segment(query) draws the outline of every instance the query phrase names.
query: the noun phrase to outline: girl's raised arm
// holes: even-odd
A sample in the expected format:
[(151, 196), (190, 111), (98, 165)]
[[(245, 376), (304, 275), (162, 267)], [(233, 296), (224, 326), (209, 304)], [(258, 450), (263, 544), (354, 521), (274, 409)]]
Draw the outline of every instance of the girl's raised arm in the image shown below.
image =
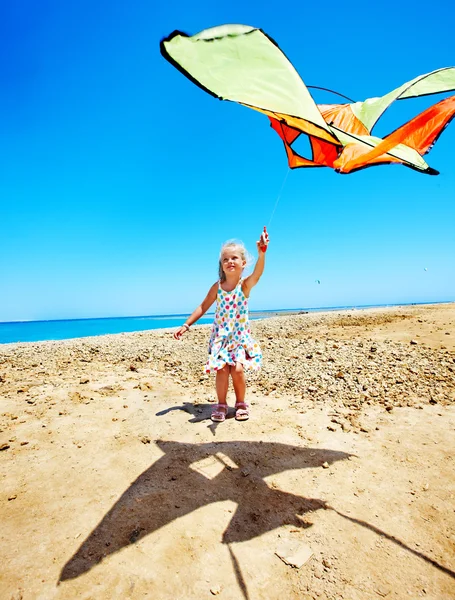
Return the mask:
[(242, 288), (244, 293), (246, 297), (248, 297), (252, 288), (257, 284), (264, 271), (265, 263), (265, 253), (267, 249), (269, 242), (269, 237), (267, 231), (265, 226), (260, 238), (256, 243), (257, 245), (258, 254), (258, 258), (255, 265), (253, 272), (244, 280)]
[(218, 287), (218, 281), (211, 286), (203, 302), (197, 307), (186, 321), (174, 334), (174, 339), (180, 339), (183, 334), (187, 332), (192, 324), (193, 324), (201, 318), (215, 301), (216, 299)]

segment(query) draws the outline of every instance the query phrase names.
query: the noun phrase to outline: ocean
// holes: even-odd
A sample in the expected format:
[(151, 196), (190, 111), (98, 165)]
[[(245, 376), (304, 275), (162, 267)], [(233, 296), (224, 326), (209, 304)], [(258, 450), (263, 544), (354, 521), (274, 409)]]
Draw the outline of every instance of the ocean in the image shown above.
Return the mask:
[[(69, 339), (148, 330), (175, 328), (183, 324), (189, 315), (174, 315), (109, 318), (100, 318), (34, 321), (14, 322), (0, 322), (0, 344), (22, 342), (31, 342)], [(294, 313), (298, 311), (264, 311), (262, 312), (250, 312), (250, 319), (264, 318), (278, 314)], [(200, 319), (196, 324), (207, 324), (213, 322), (214, 314), (208, 314)]]
[[(175, 328), (183, 324), (189, 315), (175, 315), (108, 318), (100, 318), (56, 320), (13, 322), (0, 322), (0, 344), (23, 342), (31, 342), (69, 339), (148, 330)], [(263, 311), (250, 311), (250, 319), (268, 318), (273, 316), (306, 312), (315, 312), (379, 307), (384, 306), (394, 306), (392, 303), (387, 305), (351, 306), (273, 310)], [(213, 323), (213, 314), (208, 314), (200, 319), (197, 324)]]
[[(31, 342), (68, 339), (111, 334), (167, 328), (175, 328), (184, 323), (185, 319), (188, 315), (172, 315), (170, 316), (156, 316), (79, 319), (13, 322), (0, 323), (0, 344), (19, 342)], [(209, 323), (213, 322), (213, 317), (208, 316), (200, 319), (197, 324)]]

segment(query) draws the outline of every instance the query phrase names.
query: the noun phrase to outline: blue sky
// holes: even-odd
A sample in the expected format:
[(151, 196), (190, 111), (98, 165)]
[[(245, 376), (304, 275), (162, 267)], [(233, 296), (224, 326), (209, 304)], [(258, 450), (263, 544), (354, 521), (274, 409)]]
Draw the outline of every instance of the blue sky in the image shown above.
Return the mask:
[[(331, 88), (357, 100), (385, 93), (421, 73), (455, 64), (453, 37), (454, 7), (448, 2), (378, 3), (295, 3), (280, 14), (280, 5), (263, 2), (169, 2), (83, 0), (76, 2), (18, 0), (3, 6), (0, 22), (0, 267), (0, 321), (179, 313), (193, 311), (217, 276), (217, 258), (221, 242), (232, 237), (243, 239), (252, 252), (263, 225), (267, 223), (288, 168), (283, 147), (264, 116), (229, 102), (219, 102), (192, 84), (159, 55), (159, 41), (176, 28), (191, 34), (222, 23), (241, 23), (260, 27), (276, 40), (307, 84)], [(328, 169), (303, 169), (290, 172), (270, 228), (271, 243), (266, 271), (251, 300), (252, 309), (308, 307), (451, 300), (455, 299), (455, 126), (452, 121), (426, 159), (441, 175), (435, 178), (399, 166), (380, 166), (342, 177)], [(376, 132), (384, 135), (442, 96), (396, 103)], [(313, 95), (318, 102), (334, 101), (321, 92)]]

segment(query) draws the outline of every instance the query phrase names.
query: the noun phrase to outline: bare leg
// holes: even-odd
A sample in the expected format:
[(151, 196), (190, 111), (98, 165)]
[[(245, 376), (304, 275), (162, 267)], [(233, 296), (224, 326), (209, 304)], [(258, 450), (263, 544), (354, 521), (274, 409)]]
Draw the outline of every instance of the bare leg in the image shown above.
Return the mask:
[(237, 421), (246, 421), (249, 417), (249, 406), (245, 402), (246, 386), (243, 365), (240, 363), (236, 363), (235, 367), (231, 368), (231, 375), (233, 382), (236, 398), (236, 405), (235, 403), (236, 413), (235, 417)]
[(227, 399), (227, 395), (229, 380), (230, 367), (226, 365), (216, 373), (216, 391), (218, 400), (218, 404), (213, 407), (211, 416), (211, 420), (215, 422), (223, 422), (225, 419), (228, 412)]
[(233, 383), (236, 399), (236, 403), (243, 403), (245, 400), (246, 387), (244, 371), (243, 365), (240, 363), (236, 363), (234, 367), (231, 368), (231, 375)]
[(219, 404), (227, 404), (227, 396), (229, 381), (229, 375), (230, 369), (229, 365), (225, 365), (222, 369), (218, 370), (216, 374), (216, 391)]

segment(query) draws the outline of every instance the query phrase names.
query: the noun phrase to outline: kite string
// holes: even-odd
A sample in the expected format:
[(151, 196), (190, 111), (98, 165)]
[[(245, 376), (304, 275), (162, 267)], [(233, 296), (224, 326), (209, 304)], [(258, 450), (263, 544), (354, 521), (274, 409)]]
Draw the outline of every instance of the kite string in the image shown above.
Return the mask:
[(277, 207), (282, 194), (288, 177), (289, 173), (292, 169), (288, 168), (285, 175), (284, 179), (277, 197), (267, 226), (267, 229), (269, 229), (271, 223)]

